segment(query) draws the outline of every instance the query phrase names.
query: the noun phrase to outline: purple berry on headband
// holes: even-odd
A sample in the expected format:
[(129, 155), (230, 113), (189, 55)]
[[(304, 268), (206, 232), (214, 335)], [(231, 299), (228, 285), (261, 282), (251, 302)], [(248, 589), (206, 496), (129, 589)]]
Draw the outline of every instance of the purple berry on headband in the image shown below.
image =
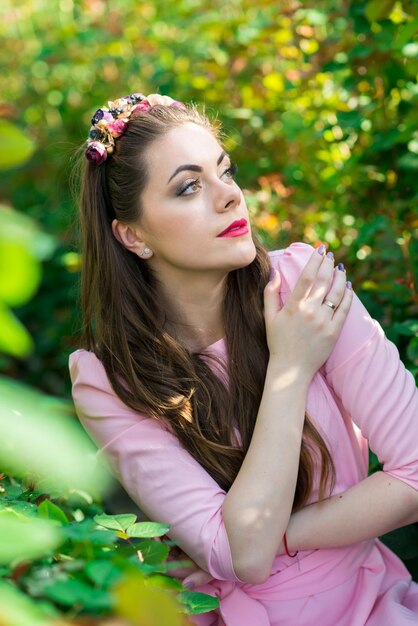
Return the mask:
[(99, 165), (104, 162), (107, 158), (107, 152), (105, 147), (102, 143), (97, 141), (94, 141), (89, 143), (85, 152), (85, 156), (89, 161)]
[(90, 130), (89, 135), (89, 139), (93, 140), (93, 141), (101, 138), (101, 132), (97, 129), (93, 128), (95, 129)]
[(123, 98), (124, 99), (129, 102), (129, 103), (134, 104), (138, 103), (145, 99), (145, 97), (143, 94), (139, 93), (133, 93), (135, 94), (128, 95)]
[(121, 114), (123, 111), (124, 110), (120, 107), (116, 107), (111, 109), (110, 108), (109, 113), (114, 117), (112, 118), (117, 118), (117, 116)]
[(104, 113), (102, 109), (98, 109), (93, 116), (91, 121), (91, 125), (93, 125), (93, 126), (99, 122), (103, 117)]

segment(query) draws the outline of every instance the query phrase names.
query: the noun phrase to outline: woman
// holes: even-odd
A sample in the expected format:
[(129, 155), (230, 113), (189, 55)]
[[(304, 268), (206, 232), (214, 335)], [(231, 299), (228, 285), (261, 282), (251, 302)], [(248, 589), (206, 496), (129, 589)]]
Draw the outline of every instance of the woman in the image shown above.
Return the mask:
[[(94, 113), (86, 151), (87, 163), (81, 195), (83, 243), (82, 302), (84, 317), (84, 348), (70, 355), (74, 402), (81, 422), (110, 460), (117, 478), (149, 518), (172, 525), (169, 534), (196, 564), (197, 571), (187, 578), (200, 590), (220, 597), (220, 610), (194, 618), (197, 624), (209, 626), (310, 626), (388, 626), (418, 623), (418, 588), (399, 559), (375, 538), (387, 531), (418, 520), (418, 400), (413, 379), (400, 362), (396, 349), (354, 296), (341, 264), (334, 268), (332, 254), (300, 243), (268, 254), (251, 235), (246, 202), (234, 179), (235, 168), (219, 141), (218, 129), (197, 111), (165, 96), (134, 94), (113, 102)], [(384, 464), (384, 470), (367, 478), (367, 440)]]

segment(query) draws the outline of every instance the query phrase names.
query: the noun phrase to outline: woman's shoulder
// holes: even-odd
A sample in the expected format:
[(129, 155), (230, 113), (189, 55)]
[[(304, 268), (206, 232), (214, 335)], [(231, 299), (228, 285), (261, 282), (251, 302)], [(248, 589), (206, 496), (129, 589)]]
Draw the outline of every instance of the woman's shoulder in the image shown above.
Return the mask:
[(268, 253), (272, 267), (278, 270), (282, 279), (281, 292), (292, 291), (302, 271), (314, 250), (314, 246), (301, 242), (296, 242), (291, 244), (286, 248), (271, 251)]
[(102, 363), (94, 352), (83, 349), (77, 349), (69, 355), (69, 368), (71, 381), (73, 386), (80, 384), (86, 384), (109, 391), (113, 392), (104, 367)]

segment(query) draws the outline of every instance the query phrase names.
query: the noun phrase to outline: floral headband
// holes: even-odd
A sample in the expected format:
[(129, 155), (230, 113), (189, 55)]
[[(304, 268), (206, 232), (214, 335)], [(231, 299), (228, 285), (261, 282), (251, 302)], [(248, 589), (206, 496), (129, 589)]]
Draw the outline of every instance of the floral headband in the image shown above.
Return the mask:
[(176, 106), (180, 108), (186, 108), (184, 104), (169, 97), (157, 94), (153, 94), (146, 96), (139, 93), (135, 93), (116, 100), (108, 102), (108, 107), (102, 107), (96, 111), (91, 121), (91, 127), (89, 133), (85, 155), (88, 160), (99, 165), (107, 159), (108, 154), (113, 154), (115, 143), (115, 139), (124, 134), (127, 128), (129, 119), (150, 110), (154, 105), (172, 106)]

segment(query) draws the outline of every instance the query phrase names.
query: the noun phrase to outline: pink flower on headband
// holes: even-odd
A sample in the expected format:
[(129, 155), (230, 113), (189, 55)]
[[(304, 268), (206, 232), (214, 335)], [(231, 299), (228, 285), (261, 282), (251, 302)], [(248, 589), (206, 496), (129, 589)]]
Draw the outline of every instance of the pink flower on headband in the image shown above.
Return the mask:
[(121, 119), (117, 119), (109, 123), (109, 124), (107, 128), (108, 132), (115, 138), (117, 138), (121, 136), (125, 132), (128, 125), (127, 121), (125, 121)]
[(85, 155), (88, 160), (99, 165), (104, 162), (107, 158), (107, 152), (105, 147), (102, 143), (97, 141), (94, 141), (89, 143), (85, 152)]
[(158, 94), (151, 94), (147, 96), (148, 103), (149, 102), (151, 106), (160, 105), (169, 106), (172, 104), (173, 100), (171, 97)]
[(148, 102), (153, 106), (159, 105), (166, 106), (173, 106), (184, 109), (186, 108), (184, 104), (171, 98), (171, 97), (165, 95), (155, 94), (151, 94), (147, 96)]
[(150, 104), (147, 99), (146, 99), (134, 106), (131, 113), (134, 116), (140, 114), (138, 113), (143, 113), (149, 111), (151, 107)]
[(98, 109), (93, 116), (85, 155), (88, 160), (99, 165), (105, 161), (108, 155), (113, 153), (115, 146), (115, 140), (124, 134), (128, 126), (129, 119), (149, 111), (152, 107), (157, 105), (166, 106), (172, 106), (185, 109), (187, 107), (182, 103), (171, 98), (171, 97), (158, 94), (151, 94), (149, 97), (139, 93), (135, 93), (113, 101), (109, 101), (108, 106)]
[(173, 103), (172, 101), (171, 106), (180, 108), (185, 109), (186, 109), (186, 105), (179, 101), (173, 100)]

